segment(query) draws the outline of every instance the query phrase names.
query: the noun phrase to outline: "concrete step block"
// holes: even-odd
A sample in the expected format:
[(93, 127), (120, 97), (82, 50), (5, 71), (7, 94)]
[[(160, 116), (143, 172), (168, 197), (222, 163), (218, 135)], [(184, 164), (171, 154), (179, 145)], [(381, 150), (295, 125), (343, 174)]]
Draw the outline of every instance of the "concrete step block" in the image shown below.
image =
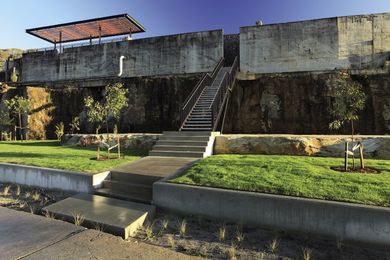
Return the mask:
[(152, 196), (152, 184), (147, 185), (143, 184), (134, 183), (115, 180), (110, 179), (112, 180), (104, 180), (102, 183), (102, 188), (106, 188), (123, 193), (127, 193), (130, 195), (135, 194), (145, 198), (145, 200), (146, 200)]
[(110, 171), (111, 179), (112, 180), (124, 182), (128, 182), (136, 184), (151, 185), (155, 182), (161, 179), (161, 176), (143, 175), (135, 173), (128, 172)]
[(102, 227), (105, 232), (120, 236), (125, 239), (135, 234), (138, 228), (153, 218), (155, 213), (155, 206), (110, 198), (97, 195), (87, 194), (82, 193), (58, 202), (47, 207), (43, 208), (43, 210), (52, 213), (56, 218), (63, 219), (70, 222), (74, 222), (74, 217), (77, 213), (84, 218), (84, 220), (81, 225), (90, 228), (94, 228), (98, 225)]
[(208, 131), (202, 131), (204, 132), (199, 131), (195, 131), (193, 132), (189, 131), (184, 133), (185, 132), (177, 131), (163, 131), (163, 135), (166, 136), (207, 136), (207, 137), (211, 136), (212, 132)]

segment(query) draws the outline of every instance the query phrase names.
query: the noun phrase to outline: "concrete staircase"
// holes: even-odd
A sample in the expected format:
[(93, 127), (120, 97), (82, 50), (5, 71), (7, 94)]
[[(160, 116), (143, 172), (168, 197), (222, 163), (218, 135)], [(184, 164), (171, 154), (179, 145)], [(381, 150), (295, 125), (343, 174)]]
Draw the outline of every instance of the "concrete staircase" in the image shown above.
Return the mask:
[(224, 74), (230, 71), (231, 67), (225, 67), (221, 68), (211, 86), (206, 86), (200, 96), (197, 102), (190, 113), (183, 126), (181, 130), (184, 131), (212, 131), (212, 116), (210, 108), (212, 104), (221, 82), (223, 79)]
[(219, 132), (201, 131), (164, 131), (162, 136), (159, 139), (156, 144), (153, 148), (149, 153), (150, 156), (175, 157), (205, 158), (206, 157), (212, 155), (215, 136), (219, 135)]

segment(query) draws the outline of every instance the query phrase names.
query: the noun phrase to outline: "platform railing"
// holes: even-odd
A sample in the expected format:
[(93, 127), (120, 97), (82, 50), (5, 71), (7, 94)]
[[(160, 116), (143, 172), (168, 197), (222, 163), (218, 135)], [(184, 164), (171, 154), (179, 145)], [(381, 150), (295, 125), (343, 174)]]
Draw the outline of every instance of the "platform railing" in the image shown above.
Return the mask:
[(228, 96), (228, 93), (231, 89), (234, 86), (237, 74), (239, 70), (238, 57), (236, 57), (230, 69), (230, 71), (225, 73), (223, 77), (218, 88), (218, 90), (209, 108), (211, 110), (212, 120), (212, 131), (216, 130), (223, 110), (222, 108), (226, 101)]
[(187, 119), (191, 112), (201, 95), (206, 86), (208, 86), (212, 84), (216, 77), (219, 71), (223, 66), (224, 60), (224, 58), (221, 58), (219, 62), (217, 64), (212, 72), (203, 74), (202, 78), (200, 79), (190, 94), (181, 106), (180, 109), (180, 127), (179, 131), (181, 131)]

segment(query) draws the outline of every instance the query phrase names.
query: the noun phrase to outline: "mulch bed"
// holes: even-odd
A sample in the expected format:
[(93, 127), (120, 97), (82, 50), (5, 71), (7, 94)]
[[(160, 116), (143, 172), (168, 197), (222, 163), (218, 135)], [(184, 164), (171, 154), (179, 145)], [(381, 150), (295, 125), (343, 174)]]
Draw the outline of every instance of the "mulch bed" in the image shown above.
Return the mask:
[(382, 172), (379, 170), (374, 168), (368, 167), (363, 168), (363, 169), (359, 167), (360, 168), (355, 168), (349, 167), (346, 172), (343, 166), (334, 166), (330, 169), (340, 172), (354, 173), (369, 174), (379, 174)]

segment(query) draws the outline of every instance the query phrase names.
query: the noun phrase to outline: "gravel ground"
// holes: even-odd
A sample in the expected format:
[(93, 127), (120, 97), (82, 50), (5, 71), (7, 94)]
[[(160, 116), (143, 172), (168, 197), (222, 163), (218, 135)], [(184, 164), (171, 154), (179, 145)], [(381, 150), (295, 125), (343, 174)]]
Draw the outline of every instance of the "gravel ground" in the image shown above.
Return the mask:
[[(304, 259), (304, 254), (310, 257), (305, 259), (342, 259), (365, 260), (371, 259), (380, 260), (390, 260), (390, 250), (369, 247), (333, 240), (299, 234), (293, 234), (274, 230), (245, 226), (235, 223), (224, 223), (193, 216), (187, 217), (172, 214), (159, 210), (153, 223), (142, 228), (134, 238), (130, 238), (127, 242), (140, 243), (145, 243), (188, 255), (202, 257), (210, 259)], [(45, 215), (41, 208), (66, 198), (75, 194), (59, 191), (47, 190), (39, 188), (33, 188), (25, 186), (0, 184), (0, 206), (41, 215)]]

